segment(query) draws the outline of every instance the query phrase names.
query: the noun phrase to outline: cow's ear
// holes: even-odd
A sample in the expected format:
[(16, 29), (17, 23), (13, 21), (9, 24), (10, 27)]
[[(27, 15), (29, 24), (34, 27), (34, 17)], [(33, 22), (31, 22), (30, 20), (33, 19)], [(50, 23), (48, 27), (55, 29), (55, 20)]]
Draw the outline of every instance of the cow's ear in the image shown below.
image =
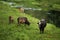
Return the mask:
[(37, 24), (39, 24), (38, 22)]

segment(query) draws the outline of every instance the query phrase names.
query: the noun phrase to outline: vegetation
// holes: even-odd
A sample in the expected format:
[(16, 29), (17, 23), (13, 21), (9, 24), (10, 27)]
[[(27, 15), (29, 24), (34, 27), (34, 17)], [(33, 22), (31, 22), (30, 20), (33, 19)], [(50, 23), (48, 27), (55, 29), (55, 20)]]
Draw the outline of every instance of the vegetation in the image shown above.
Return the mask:
[[(0, 1), (0, 40), (60, 40), (60, 28), (57, 28), (55, 25), (51, 24), (48, 23), (45, 29), (45, 32), (42, 34), (41, 35), (37, 24), (37, 22), (40, 20), (30, 15), (23, 13), (21, 13), (18, 9), (10, 7), (11, 6), (6, 3), (8, 2), (3, 3), (5, 2)], [(17, 17), (20, 17), (18, 16), (23, 17), (21, 16), (27, 17), (30, 22), (31, 22), (31, 25), (29, 26), (27, 25), (25, 26), (22, 24), (18, 26), (17, 25)], [(14, 23), (10, 24), (8, 24), (8, 18), (9, 16), (13, 16), (14, 18)]]

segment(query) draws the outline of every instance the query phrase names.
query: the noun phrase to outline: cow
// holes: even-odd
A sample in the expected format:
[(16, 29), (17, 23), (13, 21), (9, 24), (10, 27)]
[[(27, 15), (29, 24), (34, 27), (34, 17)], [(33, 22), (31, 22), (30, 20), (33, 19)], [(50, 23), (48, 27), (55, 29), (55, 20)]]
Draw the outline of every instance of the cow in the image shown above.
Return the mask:
[(37, 23), (39, 27), (40, 33), (44, 33), (44, 28), (46, 27), (47, 23), (45, 19), (42, 19)]
[(17, 20), (18, 24), (25, 24), (30, 25), (30, 23), (26, 17), (18, 17)]
[(14, 20), (12, 16), (9, 16), (9, 24), (13, 23)]

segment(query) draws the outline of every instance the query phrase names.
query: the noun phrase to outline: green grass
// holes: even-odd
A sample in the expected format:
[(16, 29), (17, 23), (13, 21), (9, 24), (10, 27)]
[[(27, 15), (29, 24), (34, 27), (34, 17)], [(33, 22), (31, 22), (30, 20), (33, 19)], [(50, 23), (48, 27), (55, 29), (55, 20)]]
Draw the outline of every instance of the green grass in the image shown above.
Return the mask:
[[(51, 24), (48, 23), (45, 29), (45, 32), (42, 34), (40, 34), (40, 32), (38, 28), (37, 22), (40, 21), (38, 19), (33, 17), (30, 15), (24, 13), (20, 13), (19, 10), (18, 10), (14, 8), (12, 8), (8, 5), (4, 3), (0, 2), (0, 40), (59, 40), (60, 38), (60, 28), (56, 28), (55, 25)], [(27, 26), (25, 26), (22, 24), (18, 26), (17, 25), (17, 19), (19, 16), (22, 17), (23, 17), (23, 16), (28, 18), (28, 19), (31, 23), (31, 25), (29, 26), (25, 25)], [(14, 23), (10, 24), (8, 24), (8, 18), (9, 16), (13, 16), (14, 18)]]

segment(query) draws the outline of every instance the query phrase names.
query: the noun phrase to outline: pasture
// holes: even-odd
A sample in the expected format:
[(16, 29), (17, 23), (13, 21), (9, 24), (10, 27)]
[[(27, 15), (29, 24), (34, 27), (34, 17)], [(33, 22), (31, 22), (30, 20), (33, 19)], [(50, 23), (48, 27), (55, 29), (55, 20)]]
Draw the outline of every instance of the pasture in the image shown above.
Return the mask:
[[(0, 40), (60, 40), (60, 28), (58, 28), (54, 25), (49, 23), (47, 23), (47, 25), (43, 34), (40, 34), (40, 33), (37, 23), (37, 22), (40, 20), (36, 18), (31, 16), (31, 15), (26, 14), (24, 13), (20, 13), (17, 9), (13, 8), (12, 8), (8, 5), (1, 2), (0, 3), (1, 7), (0, 5)], [(17, 18), (19, 17), (27, 17), (31, 24), (30, 26), (26, 25), (25, 27), (24, 24), (22, 24), (18, 26), (17, 25)], [(10, 24), (8, 24), (8, 18), (10, 15), (13, 16), (14, 20), (14, 23)]]

